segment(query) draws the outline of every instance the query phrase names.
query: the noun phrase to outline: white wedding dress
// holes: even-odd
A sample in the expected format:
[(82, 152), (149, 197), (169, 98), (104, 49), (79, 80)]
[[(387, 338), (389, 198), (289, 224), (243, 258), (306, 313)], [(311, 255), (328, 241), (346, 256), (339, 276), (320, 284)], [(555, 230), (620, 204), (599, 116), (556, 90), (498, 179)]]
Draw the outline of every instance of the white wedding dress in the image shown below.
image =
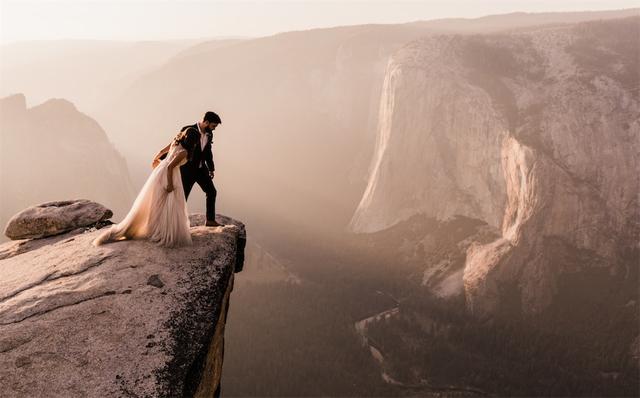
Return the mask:
[(172, 176), (174, 189), (170, 192), (166, 192), (168, 164), (180, 153), (186, 151), (181, 145), (173, 142), (166, 157), (156, 166), (140, 191), (128, 213), (122, 221), (107, 228), (92, 242), (95, 247), (108, 242), (129, 239), (147, 239), (161, 246), (172, 247), (188, 245), (192, 245), (189, 217), (180, 174), (180, 166), (188, 162), (185, 157), (173, 170)]

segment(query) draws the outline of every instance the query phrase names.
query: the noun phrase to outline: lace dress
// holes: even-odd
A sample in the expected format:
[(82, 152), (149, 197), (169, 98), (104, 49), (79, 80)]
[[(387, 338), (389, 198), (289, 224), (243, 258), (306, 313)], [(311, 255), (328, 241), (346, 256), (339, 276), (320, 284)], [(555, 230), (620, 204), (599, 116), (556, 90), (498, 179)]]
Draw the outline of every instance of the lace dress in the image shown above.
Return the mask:
[(192, 245), (189, 217), (180, 174), (180, 166), (187, 162), (186, 156), (174, 169), (172, 177), (174, 189), (170, 192), (166, 192), (168, 164), (179, 154), (186, 151), (181, 145), (174, 142), (170, 147), (168, 154), (155, 168), (141, 189), (128, 213), (121, 222), (113, 225), (103, 231), (92, 243), (97, 246), (108, 242), (129, 239), (147, 239), (161, 246), (172, 247), (188, 245)]

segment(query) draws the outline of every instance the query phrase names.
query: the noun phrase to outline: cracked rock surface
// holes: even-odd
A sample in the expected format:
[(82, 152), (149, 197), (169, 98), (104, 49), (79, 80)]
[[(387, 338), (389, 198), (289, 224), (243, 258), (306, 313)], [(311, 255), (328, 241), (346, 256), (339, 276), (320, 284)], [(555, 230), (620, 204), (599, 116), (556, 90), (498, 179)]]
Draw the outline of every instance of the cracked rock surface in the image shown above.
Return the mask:
[[(169, 249), (159, 247), (147, 241), (123, 241), (95, 247), (90, 244), (99, 231), (72, 232), (54, 237), (37, 240), (37, 244), (15, 241), (0, 246), (4, 258), (0, 260), (0, 383), (4, 397), (71, 396), (119, 397), (124, 396), (180, 396), (200, 381), (199, 359), (210, 345), (225, 293), (232, 285), (240, 238), (244, 239), (244, 224), (222, 216), (223, 227), (192, 226), (193, 246)], [(194, 216), (193, 224), (202, 217)]]

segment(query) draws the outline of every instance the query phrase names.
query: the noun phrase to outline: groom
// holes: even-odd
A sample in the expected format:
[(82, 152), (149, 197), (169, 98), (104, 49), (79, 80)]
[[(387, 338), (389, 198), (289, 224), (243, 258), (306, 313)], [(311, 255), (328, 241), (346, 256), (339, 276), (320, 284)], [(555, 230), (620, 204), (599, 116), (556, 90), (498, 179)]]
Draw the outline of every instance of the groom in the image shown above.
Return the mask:
[[(220, 117), (214, 112), (209, 111), (204, 114), (203, 120), (193, 125), (189, 125), (182, 128), (181, 132), (191, 128), (200, 134), (200, 145), (196, 145), (193, 155), (180, 169), (185, 198), (188, 199), (189, 193), (196, 182), (206, 194), (206, 221), (205, 225), (214, 227), (222, 225), (215, 221), (215, 204), (217, 192), (212, 180), (214, 177), (214, 165), (212, 151), (212, 143), (213, 131), (221, 122)], [(154, 158), (152, 166), (155, 168), (160, 161), (165, 158), (170, 148), (170, 143), (158, 153)]]

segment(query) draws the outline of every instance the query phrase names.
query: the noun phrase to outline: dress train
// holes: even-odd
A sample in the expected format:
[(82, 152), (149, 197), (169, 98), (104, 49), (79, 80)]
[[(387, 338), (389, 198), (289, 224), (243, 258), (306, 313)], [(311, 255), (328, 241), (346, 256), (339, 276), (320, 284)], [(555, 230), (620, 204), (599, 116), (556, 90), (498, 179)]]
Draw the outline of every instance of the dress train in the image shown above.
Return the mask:
[(183, 189), (179, 166), (187, 162), (187, 158), (183, 159), (173, 170), (172, 180), (174, 189), (170, 192), (166, 192), (168, 164), (181, 152), (186, 151), (180, 144), (172, 143), (168, 155), (154, 169), (140, 191), (128, 213), (122, 221), (107, 228), (92, 243), (95, 247), (109, 242), (130, 239), (147, 239), (161, 246), (172, 247), (188, 245), (192, 244), (187, 206)]

